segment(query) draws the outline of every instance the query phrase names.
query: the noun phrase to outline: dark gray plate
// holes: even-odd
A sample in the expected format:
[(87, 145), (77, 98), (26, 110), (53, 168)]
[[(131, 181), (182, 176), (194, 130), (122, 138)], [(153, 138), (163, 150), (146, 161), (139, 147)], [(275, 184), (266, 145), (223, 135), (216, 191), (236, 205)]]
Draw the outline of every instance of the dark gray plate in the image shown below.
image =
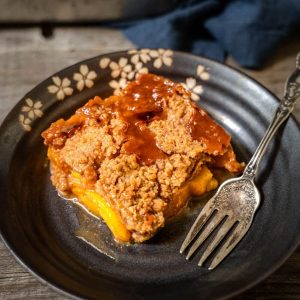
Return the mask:
[(39, 135), (53, 120), (70, 115), (88, 99), (96, 95), (108, 96), (128, 78), (141, 71), (150, 71), (187, 84), (193, 92), (193, 98), (197, 100), (202, 89), (199, 102), (232, 136), (232, 140), (240, 160), (248, 161), (264, 132), (278, 103), (275, 97), (256, 82), (242, 74), (219, 63), (203, 58), (183, 53), (160, 50), (142, 50), (137, 52), (119, 52), (93, 58), (70, 67), (45, 80), (25, 96), (9, 114), (3, 123), (0, 132), (0, 196), (0, 225), (2, 238), (18, 260), (43, 281), (60, 290), (79, 297), (93, 299), (214, 299), (232, 296), (252, 286), (270, 274), (293, 252), (300, 240), (300, 184), (300, 174), (298, 166), (300, 159), (300, 127), (292, 117), (281, 130), (269, 148), (257, 178), (257, 183), (262, 195), (262, 204), (247, 235), (220, 267), (213, 271), (197, 267), (198, 255), (188, 262), (179, 253), (180, 245), (201, 207), (197, 204), (182, 218), (168, 225), (146, 244), (121, 248), (113, 242), (104, 224), (95, 222), (101, 228), (99, 237), (106, 248), (117, 260), (111, 259), (76, 237), (75, 233), (81, 221), (78, 208), (67, 201), (60, 199), (50, 182), (45, 148)]

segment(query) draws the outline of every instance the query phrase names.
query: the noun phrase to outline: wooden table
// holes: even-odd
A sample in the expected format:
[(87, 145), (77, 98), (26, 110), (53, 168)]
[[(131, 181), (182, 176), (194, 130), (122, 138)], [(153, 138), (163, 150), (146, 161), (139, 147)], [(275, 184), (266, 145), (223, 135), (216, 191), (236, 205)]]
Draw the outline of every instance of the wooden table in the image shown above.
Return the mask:
[[(21, 30), (8, 29), (0, 31), (0, 124), (13, 106), (19, 101), (26, 92), (30, 90), (43, 79), (59, 70), (83, 59), (98, 55), (105, 52), (127, 49), (133, 46), (129, 41), (125, 39), (119, 31), (110, 29), (91, 27), (80, 28), (62, 27), (55, 30), (53, 37), (46, 39), (42, 36), (39, 28), (29, 28)], [(5, 247), (2, 241), (0, 241), (0, 299), (68, 299), (40, 282), (20, 265), (15, 260)], [(277, 271), (264, 281), (235, 299), (300, 299), (300, 247)], [(266, 67), (259, 71), (242, 70), (260, 82), (280, 97), (282, 93), (284, 83), (287, 76), (294, 68), (296, 52), (300, 50), (300, 37), (289, 39), (269, 61)], [(300, 122), (300, 103), (294, 113), (296, 117)], [(237, 66), (231, 58), (226, 62), (231, 65)]]

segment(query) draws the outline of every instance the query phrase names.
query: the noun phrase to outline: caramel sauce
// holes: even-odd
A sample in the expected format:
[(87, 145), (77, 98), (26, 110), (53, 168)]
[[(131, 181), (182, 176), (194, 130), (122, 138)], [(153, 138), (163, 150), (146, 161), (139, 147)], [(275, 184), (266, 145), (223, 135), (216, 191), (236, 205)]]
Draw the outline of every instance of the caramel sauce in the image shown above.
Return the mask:
[(166, 102), (166, 98), (174, 94), (175, 90), (174, 83), (161, 77), (149, 74), (144, 74), (136, 81), (129, 84), (123, 91), (119, 101), (119, 116), (127, 123), (126, 141), (122, 149), (128, 154), (136, 154), (140, 162), (149, 165), (156, 161), (158, 159), (165, 159), (167, 156), (156, 144), (155, 137), (147, 127), (146, 124), (155, 119), (161, 119), (166, 117), (164, 114), (164, 107)]
[[(85, 124), (88, 119), (91, 119), (108, 124), (112, 118), (116, 117), (121, 119), (126, 125), (124, 130), (125, 140), (120, 153), (132, 154), (136, 154), (139, 163), (149, 165), (153, 163), (158, 159), (163, 159), (167, 158), (167, 154), (162, 151), (156, 144), (155, 138), (151, 131), (148, 129), (147, 124), (152, 121), (166, 118), (166, 112), (164, 108), (166, 107), (167, 98), (175, 94), (180, 86), (177, 84), (163, 77), (152, 74), (141, 74), (137, 80), (128, 84), (124, 90), (117, 96), (112, 96), (104, 100), (97, 96), (88, 102), (66, 121), (61, 119), (51, 125), (42, 135), (44, 137), (46, 145), (50, 145), (54, 139), (57, 143), (53, 145), (56, 148), (60, 148), (64, 145), (64, 141), (71, 136)], [(187, 129), (193, 139), (197, 140), (205, 146), (205, 152), (211, 154), (223, 154), (230, 143), (230, 137), (225, 130), (213, 121), (204, 110), (192, 103), (194, 110), (191, 118), (187, 125)]]
[(147, 124), (151, 121), (165, 118), (164, 110), (166, 98), (174, 94), (175, 90), (175, 84), (169, 80), (152, 74), (143, 74), (136, 81), (129, 83), (120, 95), (110, 97), (105, 100), (96, 97), (81, 109), (85, 115), (95, 117), (93, 110), (94, 105), (100, 106), (103, 113), (99, 117), (100, 121), (103, 115), (109, 118), (114, 115), (123, 120), (126, 125), (125, 132), (125, 140), (121, 152), (128, 154), (135, 154), (139, 162), (146, 165), (150, 165), (158, 159), (164, 159), (168, 156), (156, 145), (155, 137), (147, 127)]
[(66, 121), (62, 119), (57, 120), (56, 122), (52, 123), (50, 127), (41, 134), (44, 139), (44, 143), (49, 146), (49, 145), (53, 145), (56, 148), (60, 148), (64, 145), (64, 141), (68, 138), (75, 134), (75, 132), (81, 128), (84, 123), (85, 119), (83, 115), (77, 114), (76, 114), (72, 116)]
[(223, 153), (230, 144), (230, 137), (222, 127), (212, 120), (206, 112), (202, 109), (194, 104), (193, 105), (194, 110), (191, 119), (188, 124), (188, 130), (193, 139), (197, 140), (201, 143), (206, 146), (206, 152), (211, 154), (215, 153), (220, 154), (224, 154)]

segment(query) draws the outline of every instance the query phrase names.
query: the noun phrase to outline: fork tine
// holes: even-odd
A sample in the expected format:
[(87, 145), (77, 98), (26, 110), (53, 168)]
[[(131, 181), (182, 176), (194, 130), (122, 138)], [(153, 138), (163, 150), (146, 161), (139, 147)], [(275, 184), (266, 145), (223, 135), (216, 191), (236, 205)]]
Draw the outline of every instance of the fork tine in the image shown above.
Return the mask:
[(198, 265), (201, 266), (202, 266), (205, 261), (211, 254), (220, 243), (233, 226), (236, 222), (236, 221), (231, 218), (228, 218), (222, 225), (217, 234), (208, 246), (202, 255), (199, 261)]
[(223, 260), (233, 249), (240, 241), (245, 235), (250, 227), (251, 223), (250, 221), (245, 227), (240, 223), (238, 224), (234, 230), (231, 235), (221, 247), (211, 263), (208, 269), (211, 270), (218, 266)]
[(186, 257), (186, 259), (189, 259), (193, 254), (201, 245), (208, 237), (213, 231), (221, 222), (225, 217), (225, 215), (221, 214), (218, 211), (208, 223), (203, 231), (193, 244), (190, 249)]
[(180, 249), (180, 253), (183, 253), (185, 250), (196, 236), (198, 233), (202, 228), (207, 221), (211, 216), (215, 210), (211, 204), (211, 202), (208, 202), (203, 208), (202, 210), (193, 224), (184, 241)]

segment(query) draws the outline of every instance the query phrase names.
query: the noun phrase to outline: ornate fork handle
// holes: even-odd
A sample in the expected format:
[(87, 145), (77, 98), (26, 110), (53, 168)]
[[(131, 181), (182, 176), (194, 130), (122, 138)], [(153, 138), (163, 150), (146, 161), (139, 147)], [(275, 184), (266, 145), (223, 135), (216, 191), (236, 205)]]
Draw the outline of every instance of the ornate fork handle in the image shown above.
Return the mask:
[(287, 80), (285, 87), (283, 99), (278, 108), (274, 116), (272, 121), (254, 154), (244, 170), (243, 176), (248, 178), (253, 179), (256, 174), (258, 167), (260, 161), (264, 153), (272, 138), (277, 131), (280, 126), (289, 116), (292, 112), (294, 108), (295, 103), (300, 99), (300, 53), (298, 53), (296, 61), (296, 69), (290, 76)]

